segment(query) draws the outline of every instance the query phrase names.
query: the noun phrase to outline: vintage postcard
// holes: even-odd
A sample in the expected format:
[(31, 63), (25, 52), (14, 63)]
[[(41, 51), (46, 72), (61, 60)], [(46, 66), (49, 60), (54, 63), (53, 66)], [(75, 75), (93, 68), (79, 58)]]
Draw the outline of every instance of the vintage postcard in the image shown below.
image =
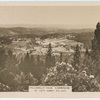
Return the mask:
[(9, 98), (15, 97), (16, 98), (20, 97), (27, 98), (96, 98), (100, 97), (100, 38), (100, 2), (0, 2), (0, 97)]

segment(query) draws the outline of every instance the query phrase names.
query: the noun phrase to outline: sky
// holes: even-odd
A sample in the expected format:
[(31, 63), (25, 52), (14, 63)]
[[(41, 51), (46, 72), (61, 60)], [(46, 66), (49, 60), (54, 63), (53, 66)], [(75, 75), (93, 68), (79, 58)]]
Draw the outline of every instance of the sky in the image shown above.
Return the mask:
[(100, 21), (100, 6), (0, 6), (0, 23), (1, 27), (3, 25), (43, 25), (47, 26), (49, 25), (53, 26), (53, 25), (71, 28), (95, 28), (96, 24)]

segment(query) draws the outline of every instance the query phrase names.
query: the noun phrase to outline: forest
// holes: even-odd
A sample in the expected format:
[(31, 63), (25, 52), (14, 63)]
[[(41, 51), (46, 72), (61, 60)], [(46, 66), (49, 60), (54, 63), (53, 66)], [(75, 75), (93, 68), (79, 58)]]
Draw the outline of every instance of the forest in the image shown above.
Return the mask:
[[(58, 56), (56, 57), (53, 53), (53, 48), (51, 43), (48, 44), (48, 46), (46, 54), (45, 54), (43, 58), (42, 55), (36, 54), (38, 55), (32, 55), (28, 52), (26, 53), (24, 57), (22, 57), (19, 61), (11, 48), (6, 48), (3, 46), (0, 47), (0, 91), (3, 92), (8, 92), (15, 91), (19, 92), (23, 91), (24, 92), (28, 92), (29, 85), (30, 86), (63, 86), (67, 85), (68, 86), (72, 86), (72, 91), (75, 92), (96, 92), (100, 91), (100, 51), (98, 43), (96, 38), (93, 39), (94, 42), (91, 41), (93, 36), (93, 33), (91, 37), (90, 36), (91, 32), (86, 38), (86, 34), (84, 34), (80, 35), (75, 33), (76, 34), (74, 40), (81, 42), (83, 42), (85, 45), (85, 52), (82, 52), (79, 44), (76, 45), (74, 49), (74, 52), (69, 54), (65, 54), (64, 52), (60, 52)], [(12, 41), (11, 37), (7, 38), (7, 35), (6, 38), (2, 37), (0, 39), (2, 41), (1, 44), (5, 44), (9, 45)], [(51, 37), (51, 35), (45, 35), (44, 39), (45, 38)], [(91, 50), (89, 50), (89, 49), (88, 47), (87, 49), (88, 43), (91, 48)], [(26, 38), (26, 36), (30, 36), (31, 38), (31, 35), (24, 35)], [(54, 34), (52, 34), (52, 36), (57, 36)], [(22, 35), (18, 37), (23, 37), (23, 35)], [(40, 37), (43, 38), (43, 37), (44, 36)]]

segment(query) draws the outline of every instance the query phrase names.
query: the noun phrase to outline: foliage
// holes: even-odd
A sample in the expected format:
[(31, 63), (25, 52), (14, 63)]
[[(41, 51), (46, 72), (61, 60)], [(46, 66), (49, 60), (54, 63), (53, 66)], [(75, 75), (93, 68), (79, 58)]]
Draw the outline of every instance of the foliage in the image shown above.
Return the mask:
[[(51, 42), (48, 46), (47, 54), (42, 56), (46, 56), (42, 59), (40, 55), (32, 55), (32, 54), (28, 52), (24, 55), (26, 56), (19, 61), (18, 62), (16, 57), (13, 53), (13, 50), (8, 50), (7, 54), (6, 55), (5, 50), (2, 46), (0, 49), (0, 91), (28, 91), (28, 87), (32, 85), (33, 86), (37, 85), (50, 86), (66, 86), (64, 85), (72, 86), (72, 91), (75, 92), (85, 92), (89, 91), (94, 92), (100, 91), (100, 49), (98, 49), (98, 45), (96, 42), (95, 38), (92, 42), (92, 49), (90, 52), (87, 48), (85, 53), (82, 53), (80, 49), (80, 46), (77, 44), (73, 53), (67, 55), (61, 52), (60, 55), (56, 57), (56, 56), (53, 53), (52, 46)], [(11, 29), (8, 29), (21, 34), (16, 38), (32, 38), (33, 40), (31, 44), (29, 41), (28, 45), (31, 45), (34, 49), (35, 39), (34, 37), (39, 37), (37, 36), (41, 34), (41, 32), (44, 32), (44, 35), (41, 35), (41, 38), (45, 39), (46, 37), (52, 38), (57, 36), (60, 37), (62, 36), (67, 38), (68, 32), (66, 35), (66, 30), (61, 31), (56, 34), (55, 33), (47, 34), (50, 32), (39, 29), (38, 30), (39, 34), (38, 35), (34, 34), (26, 34), (29, 33), (33, 33), (37, 31), (37, 29), (27, 31), (26, 32), (24, 28), (15, 28)], [(79, 32), (73, 35), (71, 32), (71, 34), (73, 39), (76, 41), (84, 43), (85, 47), (90, 47), (91, 40), (93, 36), (89, 34), (92, 34), (90, 33), (86, 34), (84, 33), (80, 34), (80, 29)], [(1, 37), (0, 40), (1, 43), (4, 44), (10, 44), (12, 41), (13, 40), (9, 38), (11, 37)], [(59, 59), (57, 63), (57, 59), (55, 58), (59, 57), (58, 59)], [(63, 36), (62, 34), (63, 32)], [(65, 59), (64, 57), (65, 55)]]
[(11, 87), (9, 87), (9, 86), (2, 83), (0, 83), (0, 92), (4, 92), (5, 91), (6, 92), (11, 91)]
[(17, 88), (15, 89), (18, 91), (28, 91), (28, 87), (32, 85), (37, 85), (38, 81), (38, 80), (34, 78), (34, 76), (30, 73), (26, 74), (26, 75), (22, 72), (18, 75), (16, 75), (14, 80)]
[(48, 49), (45, 60), (45, 66), (49, 68), (49, 67), (54, 66), (55, 62), (55, 57), (53, 55), (52, 51), (52, 47), (51, 43), (49, 43), (48, 48)]
[(26, 57), (25, 55), (24, 59), (22, 59), (20, 64), (19, 67), (20, 65), (20, 70), (27, 74), (28, 73), (32, 71), (33, 69), (34, 64), (34, 60), (32, 56), (31, 58), (29, 54), (27, 51)]
[(75, 92), (79, 92), (94, 91), (100, 91), (100, 84), (94, 77), (94, 75), (88, 74), (88, 76), (85, 70), (81, 71), (78, 71), (73, 68), (72, 65), (71, 66), (68, 62), (67, 64), (63, 62), (61, 63), (57, 63), (55, 67), (50, 68), (48, 73), (45, 77), (43, 85), (49, 85), (53, 86), (51, 85), (57, 86), (62, 85), (60, 86), (69, 85), (67, 86), (72, 86), (73, 91)]
[(73, 61), (73, 66), (75, 66), (75, 69), (79, 70), (78, 66), (80, 65), (80, 60), (81, 56), (80, 49), (79, 45), (77, 44), (75, 48)]
[(3, 44), (7, 44), (8, 45), (12, 43), (12, 39), (6, 36), (2, 36), (4, 37), (0, 37), (0, 43)]
[(75, 41), (83, 43), (85, 48), (91, 48), (91, 40), (93, 39), (93, 35), (92, 32), (85, 32), (87, 33), (83, 33), (75, 35), (74, 41), (75, 39)]

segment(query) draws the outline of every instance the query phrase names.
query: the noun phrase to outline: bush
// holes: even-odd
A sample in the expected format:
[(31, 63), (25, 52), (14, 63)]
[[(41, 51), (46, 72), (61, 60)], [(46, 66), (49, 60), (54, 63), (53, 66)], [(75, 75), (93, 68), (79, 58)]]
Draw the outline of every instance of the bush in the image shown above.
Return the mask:
[(67, 63), (67, 64), (63, 62), (61, 63), (57, 63), (55, 67), (50, 68), (48, 71), (48, 73), (45, 77), (43, 85), (60, 86), (60, 85), (63, 86), (65, 85), (72, 86), (72, 91), (75, 92), (83, 92), (90, 91), (92, 92), (97, 91), (95, 92), (99, 91), (100, 91), (100, 86), (94, 75), (87, 75), (86, 71), (85, 70), (81, 71), (79, 71), (75, 70), (73, 66), (71, 64)]

